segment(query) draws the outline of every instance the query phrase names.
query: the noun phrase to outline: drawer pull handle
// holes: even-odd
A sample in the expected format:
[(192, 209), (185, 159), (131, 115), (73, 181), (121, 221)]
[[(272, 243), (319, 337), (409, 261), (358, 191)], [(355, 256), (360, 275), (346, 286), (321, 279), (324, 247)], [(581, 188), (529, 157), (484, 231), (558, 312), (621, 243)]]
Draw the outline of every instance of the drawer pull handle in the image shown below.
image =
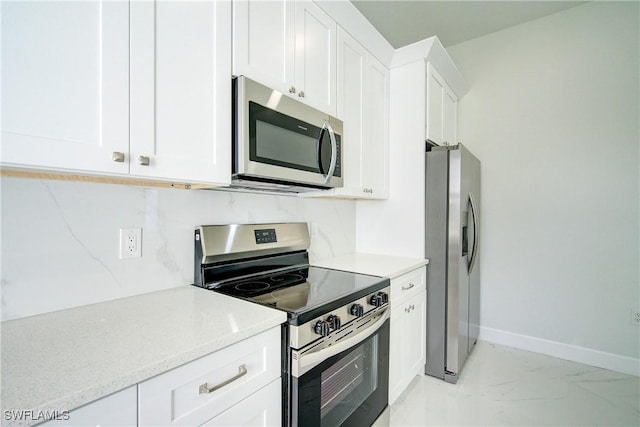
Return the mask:
[(404, 287), (403, 285), (402, 290), (407, 290), (412, 289), (415, 285), (412, 283), (410, 283), (408, 287)]
[(233, 382), (238, 379), (247, 374), (247, 370), (244, 364), (238, 367), (238, 374), (229, 379), (214, 386), (209, 387), (207, 382), (199, 386), (199, 394), (208, 394), (213, 392)]

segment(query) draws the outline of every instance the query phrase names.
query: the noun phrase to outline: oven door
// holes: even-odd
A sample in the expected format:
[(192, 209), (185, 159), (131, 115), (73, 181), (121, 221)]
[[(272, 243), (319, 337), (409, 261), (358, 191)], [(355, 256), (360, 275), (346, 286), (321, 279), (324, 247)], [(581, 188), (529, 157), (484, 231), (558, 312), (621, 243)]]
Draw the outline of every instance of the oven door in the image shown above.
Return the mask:
[[(291, 425), (308, 427), (323, 426), (370, 426), (377, 418), (387, 405), (388, 399), (389, 329), (388, 309), (384, 316), (375, 322), (370, 329), (359, 333), (353, 337), (308, 356), (303, 356), (297, 361), (291, 361), (303, 366), (304, 373), (298, 377), (291, 376)], [(313, 357), (312, 361), (305, 361), (305, 357)], [(307, 363), (311, 362), (312, 368)]]

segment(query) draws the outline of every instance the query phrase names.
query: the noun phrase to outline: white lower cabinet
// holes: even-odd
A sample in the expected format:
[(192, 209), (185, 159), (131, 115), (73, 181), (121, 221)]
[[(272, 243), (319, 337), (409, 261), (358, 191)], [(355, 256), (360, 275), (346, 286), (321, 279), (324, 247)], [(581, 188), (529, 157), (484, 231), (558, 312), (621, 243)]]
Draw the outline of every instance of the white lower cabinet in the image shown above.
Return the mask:
[(279, 378), (268, 385), (222, 413), (203, 425), (213, 427), (236, 426), (277, 426), (281, 425), (281, 401), (282, 397), (281, 390), (281, 380)]
[(426, 357), (426, 268), (422, 267), (391, 281), (391, 298), (392, 304), (390, 334), (389, 392), (389, 404), (393, 404), (398, 397), (406, 388), (415, 376), (423, 374)]
[(281, 395), (280, 391), (281, 371), (280, 327), (275, 327), (265, 332), (164, 373), (138, 384), (138, 424), (142, 426), (207, 425), (261, 426), (272, 425), (279, 425), (281, 420)]

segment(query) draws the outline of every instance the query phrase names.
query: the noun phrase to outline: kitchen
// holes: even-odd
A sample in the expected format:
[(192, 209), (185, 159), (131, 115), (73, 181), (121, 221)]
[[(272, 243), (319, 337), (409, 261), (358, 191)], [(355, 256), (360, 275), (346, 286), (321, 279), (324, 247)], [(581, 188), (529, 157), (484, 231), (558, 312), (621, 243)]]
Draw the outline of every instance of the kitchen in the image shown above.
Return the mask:
[[(470, 88), (458, 106), (458, 137), (483, 161), (482, 251), (481, 339), (615, 369), (621, 366), (637, 376), (638, 328), (630, 323), (630, 311), (638, 311), (638, 112), (637, 4), (592, 2), (494, 34), (446, 48)], [(423, 152), (406, 148), (401, 138), (390, 137), (389, 200), (383, 201), (305, 198), (217, 191), (199, 191), (11, 177), (2, 177), (2, 320), (8, 320), (186, 285), (193, 281), (193, 227), (204, 224), (304, 221), (312, 224), (310, 258), (315, 261), (356, 252), (372, 252), (416, 258), (423, 257), (423, 245), (412, 227), (421, 221), (406, 214), (420, 207), (411, 189), (417, 178), (404, 174), (409, 167), (418, 167)], [(118, 229), (125, 227), (143, 228), (142, 258), (118, 260)], [(414, 132), (422, 142), (424, 125), (394, 130), (394, 93), (398, 93), (391, 73), (390, 132)], [(403, 101), (415, 103), (415, 112), (424, 108), (416, 95)]]

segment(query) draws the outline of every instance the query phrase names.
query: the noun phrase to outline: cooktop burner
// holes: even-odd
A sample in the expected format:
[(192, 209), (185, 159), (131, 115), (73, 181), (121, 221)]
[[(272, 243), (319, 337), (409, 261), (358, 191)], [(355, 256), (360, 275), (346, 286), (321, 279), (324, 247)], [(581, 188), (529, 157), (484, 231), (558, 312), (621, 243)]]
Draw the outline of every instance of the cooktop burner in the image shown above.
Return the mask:
[(212, 289), (218, 292), (282, 310), (287, 312), (290, 319), (295, 319), (295, 323), (303, 323), (306, 319), (316, 317), (319, 311), (326, 311), (345, 304), (369, 293), (388, 284), (379, 277), (310, 266), (302, 268), (297, 267), (288, 271), (262, 275), (248, 279), (228, 282), (213, 286)]
[(233, 281), (215, 288), (217, 290), (225, 289), (226, 294), (248, 298), (261, 295), (265, 293), (271, 292), (277, 289), (283, 288), (304, 282), (306, 279), (307, 270), (300, 270), (296, 269), (291, 272), (282, 273), (278, 273), (271, 275), (264, 275), (257, 278), (253, 277), (249, 279), (237, 281)]

